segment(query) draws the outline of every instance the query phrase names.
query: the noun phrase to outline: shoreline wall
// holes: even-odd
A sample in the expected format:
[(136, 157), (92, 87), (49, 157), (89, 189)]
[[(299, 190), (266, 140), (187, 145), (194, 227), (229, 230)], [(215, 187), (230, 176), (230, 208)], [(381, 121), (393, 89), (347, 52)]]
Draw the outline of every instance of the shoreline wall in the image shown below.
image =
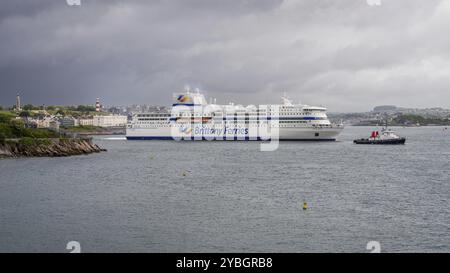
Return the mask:
[(75, 139), (67, 138), (69, 139), (33, 139), (28, 143), (19, 140), (7, 141), (4, 143), (0, 143), (0, 158), (29, 157), (59, 157), (97, 153), (107, 150), (101, 148), (92, 142), (92, 139), (75, 138)]

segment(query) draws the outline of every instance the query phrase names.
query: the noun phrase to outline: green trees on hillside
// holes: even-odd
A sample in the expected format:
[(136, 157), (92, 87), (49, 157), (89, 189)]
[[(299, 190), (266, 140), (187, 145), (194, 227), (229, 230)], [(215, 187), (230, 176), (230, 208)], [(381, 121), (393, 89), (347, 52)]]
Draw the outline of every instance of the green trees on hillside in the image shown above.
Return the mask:
[[(21, 138), (25, 137), (34, 138), (48, 138), (59, 137), (58, 133), (45, 129), (40, 129), (26, 128), (25, 123), (20, 119), (16, 119), (16, 115), (8, 112), (0, 112), (0, 140), (3, 139), (3, 141), (8, 138)], [(21, 113), (28, 113), (26, 110)]]
[(96, 110), (94, 106), (79, 105), (78, 107), (77, 105), (76, 111), (85, 112), (94, 112)]
[(426, 118), (422, 116), (411, 114), (405, 114), (395, 117), (392, 121), (392, 125), (417, 125), (415, 124), (422, 125), (450, 125), (450, 120), (441, 118), (431, 118), (433, 117)]

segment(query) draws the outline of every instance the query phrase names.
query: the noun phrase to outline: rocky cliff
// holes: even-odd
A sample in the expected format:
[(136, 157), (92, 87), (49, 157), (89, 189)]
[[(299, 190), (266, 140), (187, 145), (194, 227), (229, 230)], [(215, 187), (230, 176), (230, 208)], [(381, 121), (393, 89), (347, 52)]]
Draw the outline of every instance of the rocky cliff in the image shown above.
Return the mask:
[(20, 140), (8, 141), (4, 143), (0, 143), (0, 157), (51, 157), (57, 157), (77, 155), (96, 153), (106, 150), (93, 143), (91, 139), (46, 139), (41, 141), (36, 140), (25, 142)]

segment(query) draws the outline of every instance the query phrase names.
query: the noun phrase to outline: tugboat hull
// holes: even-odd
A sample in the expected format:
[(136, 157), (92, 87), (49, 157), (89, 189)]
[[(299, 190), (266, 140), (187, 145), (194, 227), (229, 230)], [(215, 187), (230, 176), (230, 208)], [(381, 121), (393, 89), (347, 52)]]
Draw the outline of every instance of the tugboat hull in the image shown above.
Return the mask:
[(406, 138), (401, 138), (397, 139), (383, 139), (385, 140), (377, 139), (373, 140), (369, 139), (362, 139), (354, 140), (354, 143), (357, 144), (369, 144), (388, 145), (396, 145), (405, 144), (406, 140)]

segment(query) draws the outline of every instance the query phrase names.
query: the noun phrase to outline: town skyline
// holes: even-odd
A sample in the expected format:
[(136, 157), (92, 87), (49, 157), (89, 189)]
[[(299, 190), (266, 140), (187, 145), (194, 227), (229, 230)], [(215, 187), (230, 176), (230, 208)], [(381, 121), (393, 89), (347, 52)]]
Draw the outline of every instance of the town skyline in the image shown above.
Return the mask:
[[(8, 109), (12, 110), (13, 107), (16, 106), (16, 99), (19, 94), (21, 103), (23, 111), (23, 106), (30, 105), (39, 108), (52, 106), (50, 107), (64, 106), (62, 107), (90, 106), (95, 108), (98, 99), (100, 99), (102, 106), (107, 108), (118, 107), (133, 107), (137, 106), (156, 107), (170, 107), (171, 103), (170, 100), (166, 105), (158, 104), (154, 104), (142, 102), (138, 102), (129, 104), (104, 104), (101, 98), (95, 97), (94, 101), (89, 102), (85, 103), (72, 103), (64, 104), (60, 103), (52, 104), (47, 103), (39, 104), (31, 103), (33, 102), (24, 101), (22, 96), (20, 96), (20, 93), (17, 93), (13, 101), (9, 104), (2, 105), (4, 104), (0, 103), (0, 105), (4, 110)], [(391, 107), (395, 107), (398, 109), (418, 109), (422, 110), (431, 109), (435, 109), (450, 110), (450, 108), (443, 107), (438, 105), (429, 107), (419, 107), (404, 105), (386, 104), (381, 105), (374, 105), (370, 108), (365, 110), (359, 111), (330, 111), (328, 112), (343, 113), (361, 113), (370, 112), (374, 111), (377, 107), (383, 107), (387, 106)], [(219, 101), (218, 104), (222, 104)]]

